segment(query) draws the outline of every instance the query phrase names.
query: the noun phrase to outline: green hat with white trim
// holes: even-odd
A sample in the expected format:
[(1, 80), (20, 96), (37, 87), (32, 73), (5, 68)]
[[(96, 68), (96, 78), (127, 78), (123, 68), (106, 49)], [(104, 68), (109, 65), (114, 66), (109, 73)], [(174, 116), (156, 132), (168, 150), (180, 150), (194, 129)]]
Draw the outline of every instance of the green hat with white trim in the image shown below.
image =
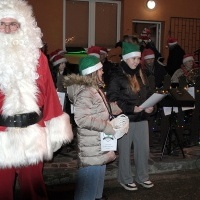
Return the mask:
[(101, 64), (100, 59), (95, 56), (91, 55), (89, 55), (85, 57), (80, 60), (79, 67), (79, 71), (81, 75), (87, 75), (92, 73), (96, 71), (101, 68), (102, 68), (102, 62)]
[(122, 45), (122, 56), (123, 60), (133, 57), (141, 57), (141, 54), (139, 45), (126, 42), (123, 42)]

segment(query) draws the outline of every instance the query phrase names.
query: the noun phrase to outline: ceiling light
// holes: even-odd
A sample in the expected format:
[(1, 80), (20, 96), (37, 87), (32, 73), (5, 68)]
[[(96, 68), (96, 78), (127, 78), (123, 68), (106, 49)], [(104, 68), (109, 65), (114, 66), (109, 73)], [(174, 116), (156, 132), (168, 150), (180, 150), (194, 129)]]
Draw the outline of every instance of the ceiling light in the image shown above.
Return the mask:
[(147, 7), (150, 9), (154, 9), (156, 5), (155, 1), (153, 0), (148, 0), (147, 3)]

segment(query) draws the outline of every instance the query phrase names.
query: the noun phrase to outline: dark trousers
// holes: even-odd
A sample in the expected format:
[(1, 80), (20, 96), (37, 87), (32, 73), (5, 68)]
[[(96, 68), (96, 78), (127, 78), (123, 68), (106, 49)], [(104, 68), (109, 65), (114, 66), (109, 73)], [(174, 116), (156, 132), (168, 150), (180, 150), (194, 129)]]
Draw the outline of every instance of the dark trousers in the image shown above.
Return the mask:
[(20, 188), (20, 199), (25, 200), (48, 200), (42, 173), (43, 165), (43, 163), (40, 163), (36, 165), (25, 166), (27, 167), (15, 168), (10, 168), (0, 169), (0, 200), (13, 200), (13, 191), (16, 175), (18, 175), (18, 180)]

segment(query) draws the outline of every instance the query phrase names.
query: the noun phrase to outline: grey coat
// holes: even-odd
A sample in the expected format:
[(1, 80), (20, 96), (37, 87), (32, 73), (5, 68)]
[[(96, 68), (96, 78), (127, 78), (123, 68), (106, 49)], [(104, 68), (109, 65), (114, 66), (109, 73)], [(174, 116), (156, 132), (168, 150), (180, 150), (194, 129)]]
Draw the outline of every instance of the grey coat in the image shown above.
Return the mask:
[(102, 165), (107, 163), (115, 159), (115, 155), (114, 152), (102, 152), (101, 149), (100, 133), (103, 132), (107, 134), (113, 134), (115, 133), (112, 126), (109, 122), (109, 114), (106, 106), (101, 96), (98, 91), (98, 88), (95, 87), (92, 82), (88, 76), (81, 76), (73, 74), (64, 78), (64, 84), (67, 89), (68, 96), (70, 100), (74, 106), (74, 118), (77, 125), (77, 132), (78, 154), (78, 163), (80, 167), (88, 166), (93, 165)]

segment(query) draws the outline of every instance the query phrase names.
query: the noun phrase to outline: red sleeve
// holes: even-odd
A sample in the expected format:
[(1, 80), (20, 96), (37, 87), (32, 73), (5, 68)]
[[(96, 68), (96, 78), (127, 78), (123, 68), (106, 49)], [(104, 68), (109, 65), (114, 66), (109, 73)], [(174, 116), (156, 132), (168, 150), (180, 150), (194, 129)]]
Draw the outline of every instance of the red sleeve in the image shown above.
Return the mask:
[(51, 120), (51, 119), (59, 116), (63, 113), (61, 105), (55, 88), (50, 71), (47, 59), (45, 55), (41, 52), (41, 55), (39, 59), (39, 64), (37, 69), (38, 75), (39, 73), (39, 78), (37, 82), (39, 89), (38, 103), (41, 108), (42, 106), (43, 112), (43, 120), (46, 121)]

